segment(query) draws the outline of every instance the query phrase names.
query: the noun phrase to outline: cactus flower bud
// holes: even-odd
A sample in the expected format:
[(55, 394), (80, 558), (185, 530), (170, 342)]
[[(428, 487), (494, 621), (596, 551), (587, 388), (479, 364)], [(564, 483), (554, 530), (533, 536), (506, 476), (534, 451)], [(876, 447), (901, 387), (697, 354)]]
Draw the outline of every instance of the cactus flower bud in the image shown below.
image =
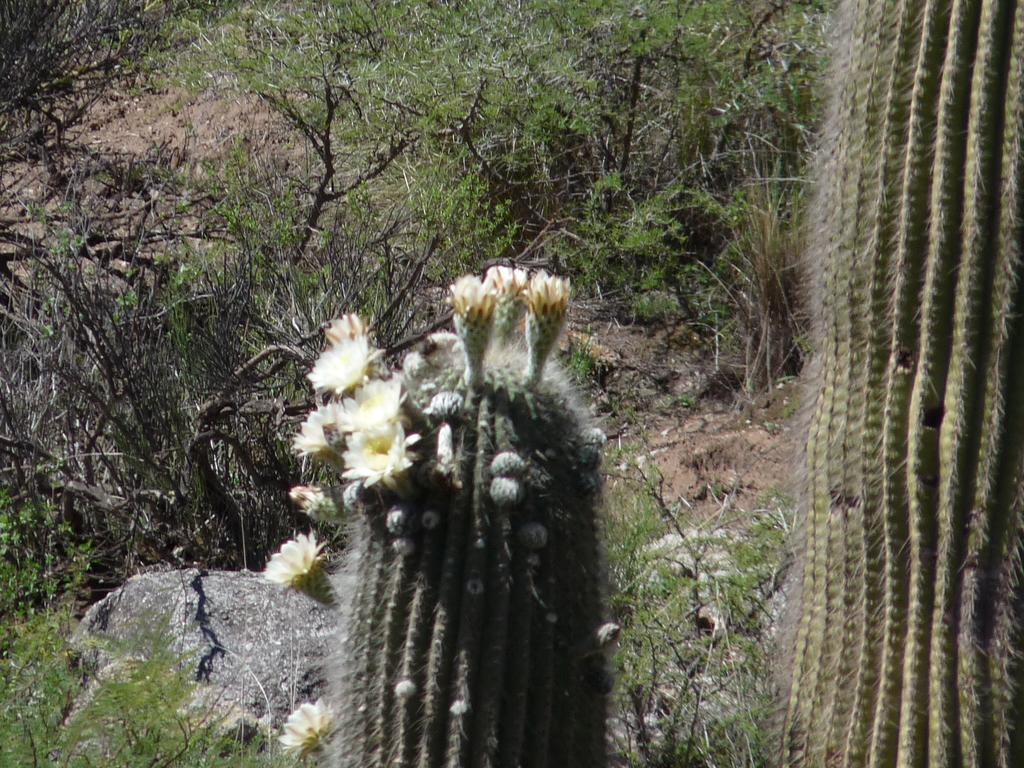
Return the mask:
[(296, 486), (288, 493), (291, 499), (301, 511), (314, 520), (327, 521), (338, 521), (340, 511), (334, 499), (319, 488), (314, 486)]
[(331, 322), (325, 332), (325, 337), (330, 345), (335, 345), (367, 335), (369, 326), (356, 314), (347, 314)]
[(541, 271), (532, 278), (527, 295), (529, 312), (527, 320), (526, 333), (529, 357), (526, 378), (528, 384), (533, 384), (540, 380), (545, 362), (555, 344), (564, 324), (570, 292), (570, 285), (568, 279), (551, 276)]
[(453, 308), (456, 331), (462, 342), (466, 360), (466, 373), (467, 383), (472, 389), (480, 385), (483, 373), (483, 361), (491, 334), (496, 303), (495, 294), (476, 276), (464, 276), (450, 287), (450, 302)]
[(494, 331), (500, 341), (507, 342), (512, 339), (526, 311), (526, 292), (530, 281), (525, 270), (501, 266), (489, 268), (485, 276), (484, 285), (495, 294), (496, 300)]

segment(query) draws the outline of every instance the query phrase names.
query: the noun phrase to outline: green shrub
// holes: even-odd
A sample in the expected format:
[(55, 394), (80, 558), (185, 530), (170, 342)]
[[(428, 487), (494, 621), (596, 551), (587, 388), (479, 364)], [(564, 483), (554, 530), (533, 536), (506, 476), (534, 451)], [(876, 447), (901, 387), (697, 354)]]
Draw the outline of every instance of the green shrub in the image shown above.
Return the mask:
[(661, 766), (665, 768), (694, 768), (706, 766), (769, 766), (774, 744), (764, 724), (776, 707), (769, 664), (770, 636), (775, 621), (773, 599), (779, 584), (789, 503), (781, 497), (768, 497), (753, 511), (736, 510), (713, 521), (693, 519), (679, 508), (665, 506), (650, 486), (619, 487), (609, 501), (617, 513), (609, 519), (608, 544), (613, 587), (613, 607), (623, 628), (620, 645), (618, 693), (622, 722), (619, 747), (631, 766)]
[(641, 323), (667, 322), (678, 318), (681, 313), (681, 305), (678, 299), (672, 294), (666, 291), (645, 291), (636, 295), (631, 303), (631, 311), (634, 318)]
[(12, 501), (7, 491), (0, 489), (0, 620), (26, 617), (74, 587), (87, 567), (91, 548), (88, 543), (76, 542), (74, 534), (68, 522), (58, 518), (54, 510), (43, 501), (31, 501), (19, 504)]
[(292, 765), (268, 735), (257, 733), (244, 742), (216, 710), (188, 707), (194, 687), (166, 645), (166, 633), (155, 631), (149, 648), (137, 648), (83, 690), (84, 675), (77, 662), (77, 652), (68, 642), (72, 619), (66, 611), (56, 610), (38, 614), (27, 621), (0, 626), (0, 764), (7, 766), (51, 765), (65, 767), (141, 768), (155, 766), (190, 768), (225, 768), (242, 764), (259, 768)]
[(682, 4), (666, 0), (505, 3), (481, 0), (456, 5), (369, 1), (356, 3), (247, 3), (217, 19), (172, 66), (178, 77), (196, 88), (229, 81), (242, 92), (260, 94), (294, 129), (308, 151), (308, 178), (298, 181), (311, 226), (327, 224), (356, 189), (377, 216), (410, 215), (416, 232), (438, 233), (438, 256), (457, 261), (456, 270), (498, 258), (535, 257), (542, 247), (557, 270), (573, 272), (579, 287), (604, 293), (636, 287), (688, 292), (687, 267), (698, 260), (711, 265), (733, 237), (731, 222), (720, 213), (742, 200), (742, 185), (755, 175), (789, 180), (801, 174), (819, 112), (816, 85), (827, 3), (819, 1), (780, 4), (719, 0)]

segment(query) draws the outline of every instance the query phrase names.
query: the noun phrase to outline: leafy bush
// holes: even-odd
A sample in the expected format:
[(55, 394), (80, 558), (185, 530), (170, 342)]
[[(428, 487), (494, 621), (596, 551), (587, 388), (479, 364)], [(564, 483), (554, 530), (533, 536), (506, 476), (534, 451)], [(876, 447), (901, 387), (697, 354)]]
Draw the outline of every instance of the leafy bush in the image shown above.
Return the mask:
[(606, 295), (638, 287), (690, 293), (694, 262), (712, 265), (733, 237), (732, 222), (723, 213), (744, 206), (743, 182), (757, 175), (787, 181), (800, 176), (819, 109), (814, 86), (819, 68), (825, 2), (708, 1), (682, 4), (666, 0), (505, 3), (481, 0), (456, 5), (366, 1), (353, 3), (248, 4), (222, 19), (215, 40), (179, 66), (182, 76), (200, 88), (229, 76), (241, 91), (258, 93), (303, 136), (311, 161), (301, 194), (307, 205), (306, 238), (356, 189), (375, 212), (405, 209), (420, 228), (441, 237), (440, 251), (463, 267), (501, 258), (532, 261), (542, 255), (560, 271), (572, 270), (579, 285)]
[(0, 764), (7, 766), (51, 765), (72, 768), (101, 765), (113, 768), (140, 768), (151, 766), (186, 766), (190, 768), (226, 768), (240, 764), (263, 767), (294, 765), (266, 735), (256, 734), (246, 742), (215, 711), (190, 708), (189, 703), (194, 685), (179, 669), (176, 659), (154, 631), (153, 645), (137, 656), (117, 664), (116, 671), (90, 683), (88, 691), (82, 691), (83, 677), (75, 662), (76, 653), (67, 640), (70, 629), (69, 615), (59, 610), (39, 614), (27, 622), (0, 627)]
[(682, 509), (665, 506), (653, 486), (618, 486), (609, 506), (616, 511), (609, 521), (609, 555), (614, 591), (613, 604), (623, 628), (620, 643), (618, 688), (622, 721), (617, 745), (631, 765), (670, 768), (769, 766), (774, 746), (764, 725), (776, 707), (768, 659), (776, 609), (773, 603), (783, 567), (783, 541), (790, 505), (782, 498), (767, 498), (758, 509), (727, 514), (716, 520), (690, 520)]
[(86, 542), (77, 542), (68, 521), (60, 519), (48, 504), (38, 501), (17, 504), (12, 501), (8, 491), (0, 489), (0, 620), (26, 617), (40, 607), (44, 607), (73, 588), (87, 568), (91, 546)]
[(40, 140), (47, 128), (55, 128), (58, 139), (108, 85), (112, 76), (124, 61), (139, 53), (156, 35), (163, 15), (154, 9), (165, 5), (137, 0), (0, 0), (0, 149), (15, 145), (27, 139)]

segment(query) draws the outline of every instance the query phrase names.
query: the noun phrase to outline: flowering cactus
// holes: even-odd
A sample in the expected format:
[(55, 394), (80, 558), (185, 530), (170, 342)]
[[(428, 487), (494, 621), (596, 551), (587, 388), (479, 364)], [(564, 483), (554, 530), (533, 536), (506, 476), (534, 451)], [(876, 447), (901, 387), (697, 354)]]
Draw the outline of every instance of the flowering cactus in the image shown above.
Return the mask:
[[(595, 509), (600, 485), (598, 471), (603, 435), (592, 424), (557, 365), (545, 364), (564, 322), (569, 283), (542, 273), (529, 280), (521, 270), (496, 268), (483, 279), (462, 277), (450, 291), (457, 334), (433, 334), (422, 350), (407, 355), (400, 374), (390, 375), (369, 343), (365, 325), (352, 316), (331, 324), (329, 347), (309, 375), (316, 388), (337, 398), (311, 413), (294, 442), (297, 452), (335, 465), (347, 484), (336, 489), (295, 488), (292, 499), (317, 520), (349, 519), (352, 542), (337, 576), (335, 592), (345, 616), (337, 663), (328, 668), (335, 725), (329, 761), (332, 766), (560, 766), (598, 768), (605, 764), (605, 716), (611, 676), (599, 646), (615, 634), (603, 619), (604, 572)], [(302, 589), (308, 579), (287, 580), (271, 562), (277, 581)], [(304, 549), (285, 559), (305, 564), (311, 557)]]

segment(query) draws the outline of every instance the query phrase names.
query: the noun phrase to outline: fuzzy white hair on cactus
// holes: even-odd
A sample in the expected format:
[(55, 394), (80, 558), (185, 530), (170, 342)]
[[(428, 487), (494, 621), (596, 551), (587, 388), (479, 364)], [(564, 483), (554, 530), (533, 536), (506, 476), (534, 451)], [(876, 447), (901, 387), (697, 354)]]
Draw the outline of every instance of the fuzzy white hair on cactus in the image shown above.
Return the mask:
[(388, 380), (372, 380), (357, 390), (352, 398), (347, 398), (342, 402), (339, 423), (341, 429), (347, 432), (369, 432), (402, 420), (401, 406), (405, 396), (399, 379), (393, 378)]
[(364, 334), (353, 338), (342, 339), (321, 354), (307, 377), (318, 391), (329, 392), (339, 396), (347, 394), (365, 382), (373, 372), (375, 363), (382, 353), (371, 346), (368, 339)]
[(325, 336), (329, 344), (333, 346), (348, 340), (351, 340), (368, 335), (368, 325), (357, 314), (347, 314), (332, 321), (325, 331)]
[(395, 422), (371, 431), (357, 432), (352, 434), (348, 442), (348, 448), (342, 457), (345, 464), (344, 478), (354, 480), (362, 480), (367, 487), (379, 482), (391, 488), (397, 487), (398, 481), (405, 471), (413, 465), (413, 458), (408, 449), (420, 439), (418, 434), (406, 436), (402, 424)]
[(324, 741), (331, 729), (332, 721), (332, 714), (329, 708), (324, 705), (320, 699), (313, 703), (305, 703), (291, 713), (284, 724), (280, 741), (285, 751), (295, 753), (304, 758), (317, 749)]
[(338, 439), (337, 434), (340, 430), (339, 421), (343, 413), (340, 405), (336, 403), (328, 403), (311, 412), (301, 426), (300, 430), (293, 440), (293, 450), (299, 454), (322, 458), (329, 457), (333, 452)]
[(418, 689), (416, 683), (410, 679), (406, 678), (399, 681), (395, 686), (395, 693), (398, 698), (403, 699), (407, 699), (415, 695)]
[(265, 578), (272, 582), (291, 588), (300, 589), (314, 571), (319, 568), (323, 558), (322, 551), (324, 544), (317, 542), (315, 533), (299, 534), (295, 539), (287, 541), (271, 558), (264, 571)]

